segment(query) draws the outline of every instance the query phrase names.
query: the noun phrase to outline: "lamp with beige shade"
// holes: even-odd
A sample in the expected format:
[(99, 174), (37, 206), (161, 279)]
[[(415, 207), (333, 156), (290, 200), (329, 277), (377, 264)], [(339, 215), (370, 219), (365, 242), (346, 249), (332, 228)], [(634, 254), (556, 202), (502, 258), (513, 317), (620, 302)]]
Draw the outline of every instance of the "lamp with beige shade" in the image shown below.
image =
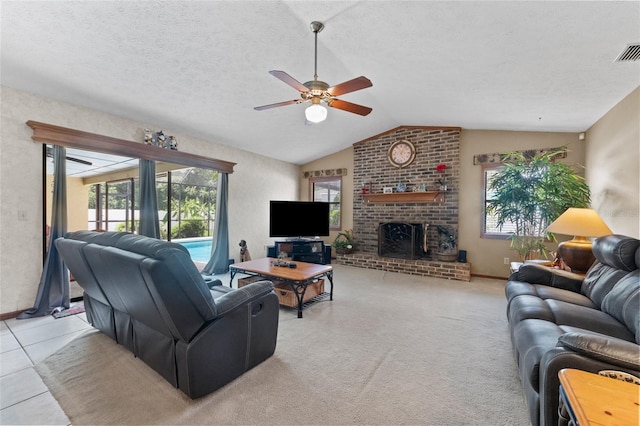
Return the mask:
[(592, 252), (592, 242), (587, 238), (592, 237), (599, 237), (612, 234), (611, 230), (600, 217), (595, 210), (586, 208), (569, 208), (550, 225), (547, 227), (546, 231), (565, 235), (572, 235), (575, 237), (571, 241), (561, 242), (558, 246), (558, 253), (566, 265), (573, 272), (582, 273), (586, 272), (595, 261), (595, 257)]

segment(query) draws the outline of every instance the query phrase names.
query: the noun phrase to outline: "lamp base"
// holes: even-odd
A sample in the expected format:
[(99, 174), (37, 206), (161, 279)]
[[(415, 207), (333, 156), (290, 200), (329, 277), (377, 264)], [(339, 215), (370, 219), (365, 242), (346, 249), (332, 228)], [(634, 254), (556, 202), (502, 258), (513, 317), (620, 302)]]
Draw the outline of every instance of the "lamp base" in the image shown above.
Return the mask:
[(558, 246), (558, 252), (567, 267), (569, 267), (572, 272), (581, 273), (585, 273), (589, 269), (596, 259), (592, 251), (592, 242), (584, 237), (576, 236), (572, 240), (560, 243)]

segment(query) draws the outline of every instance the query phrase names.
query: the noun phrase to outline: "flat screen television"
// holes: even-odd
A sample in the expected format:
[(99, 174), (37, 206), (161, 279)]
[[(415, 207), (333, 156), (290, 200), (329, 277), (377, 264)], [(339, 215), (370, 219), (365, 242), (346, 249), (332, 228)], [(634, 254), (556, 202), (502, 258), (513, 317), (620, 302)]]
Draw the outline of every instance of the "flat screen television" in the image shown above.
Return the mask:
[(287, 201), (278, 201), (272, 200), (270, 203), (270, 220), (269, 237), (275, 237), (298, 238), (306, 237), (325, 236), (329, 236), (329, 203), (323, 202)]

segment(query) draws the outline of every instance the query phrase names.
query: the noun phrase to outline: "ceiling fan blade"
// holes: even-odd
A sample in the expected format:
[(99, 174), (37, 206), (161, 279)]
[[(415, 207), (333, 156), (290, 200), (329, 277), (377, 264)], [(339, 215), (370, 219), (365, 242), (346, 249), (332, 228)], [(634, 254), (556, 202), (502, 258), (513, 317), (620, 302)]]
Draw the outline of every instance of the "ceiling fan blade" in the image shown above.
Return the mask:
[(72, 157), (66, 157), (67, 160), (90, 166), (91, 166), (94, 164), (91, 162)]
[(308, 88), (298, 81), (285, 72), (277, 70), (268, 71), (270, 74), (284, 82), (300, 92), (308, 92), (309, 90)]
[(271, 104), (255, 107), (254, 106), (254, 110), (258, 110), (258, 111), (277, 107), (295, 104), (297, 104), (305, 101), (301, 99), (295, 99), (297, 100), (293, 100), (287, 101)]
[(346, 111), (364, 116), (368, 115), (372, 110), (372, 108), (340, 100), (334, 99), (328, 102), (328, 106)]
[(372, 82), (367, 78), (362, 76), (350, 80), (331, 87), (326, 90), (333, 96), (339, 96), (343, 94), (348, 93), (367, 88), (372, 86)]
[[(66, 156), (65, 159), (71, 161), (90, 166), (94, 164), (88, 161), (72, 157)], [(46, 156), (49, 158), (53, 158), (53, 149), (48, 147), (46, 149)]]

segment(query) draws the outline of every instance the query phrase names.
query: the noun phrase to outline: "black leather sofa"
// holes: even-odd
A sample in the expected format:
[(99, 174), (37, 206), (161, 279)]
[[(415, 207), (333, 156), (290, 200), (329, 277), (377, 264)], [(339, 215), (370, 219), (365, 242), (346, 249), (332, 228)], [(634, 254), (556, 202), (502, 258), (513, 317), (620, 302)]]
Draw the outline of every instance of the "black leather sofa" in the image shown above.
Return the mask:
[(512, 344), (532, 425), (558, 425), (559, 385), (558, 371), (567, 367), (597, 373), (604, 370), (612, 370), (640, 377), (640, 281), (639, 277), (640, 255), (640, 240), (620, 235), (610, 235), (595, 240), (592, 249), (596, 259), (585, 277), (560, 270), (527, 263), (511, 275), (504, 290), (508, 301), (507, 314)]
[(255, 282), (240, 289), (218, 286), (209, 289), (192, 261), (188, 252), (182, 245), (122, 232), (106, 232), (76, 231), (56, 240), (55, 244), (70, 271), (84, 291), (83, 297), (88, 320), (95, 327), (128, 349), (173, 385), (191, 398), (198, 398), (221, 387), (271, 356), (275, 352), (279, 314), (279, 301), (270, 281)]

